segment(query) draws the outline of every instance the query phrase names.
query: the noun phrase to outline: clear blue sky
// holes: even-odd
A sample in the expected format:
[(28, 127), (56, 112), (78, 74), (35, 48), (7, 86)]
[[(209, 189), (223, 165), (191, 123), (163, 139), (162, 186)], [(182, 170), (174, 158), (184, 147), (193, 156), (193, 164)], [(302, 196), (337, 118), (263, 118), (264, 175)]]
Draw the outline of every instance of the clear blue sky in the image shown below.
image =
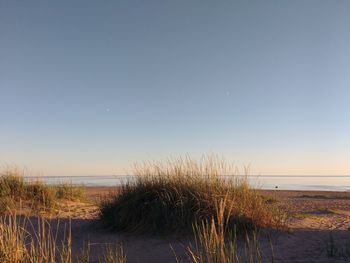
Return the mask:
[(46, 175), (76, 175), (121, 174), (126, 172), (134, 161), (163, 158), (185, 154), (199, 156), (203, 153), (218, 153), (238, 165), (251, 164), (253, 174), (350, 174), (350, 1), (323, 1), (319, 0), (277, 1), (166, 1), (68, 1), (0, 1), (0, 164), (15, 164)]

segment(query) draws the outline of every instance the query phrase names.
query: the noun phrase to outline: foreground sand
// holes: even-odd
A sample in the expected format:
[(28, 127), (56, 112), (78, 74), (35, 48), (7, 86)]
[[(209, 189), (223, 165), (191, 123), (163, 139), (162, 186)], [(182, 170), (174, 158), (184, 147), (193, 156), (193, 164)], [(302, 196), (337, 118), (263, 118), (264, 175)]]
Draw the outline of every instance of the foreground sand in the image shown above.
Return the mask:
[[(350, 241), (350, 193), (334, 192), (278, 191), (261, 191), (262, 194), (270, 196), (272, 201), (278, 200), (279, 205), (291, 212), (288, 232), (270, 232), (274, 248), (275, 262), (344, 262), (347, 260), (328, 258), (325, 252), (325, 244), (331, 234), (337, 242), (345, 244), (345, 240)], [(87, 187), (86, 192), (89, 202), (85, 203), (65, 202), (52, 217), (53, 226), (58, 219), (62, 228), (63, 222), (68, 222), (68, 218), (71, 218), (73, 240), (73, 251), (79, 251), (83, 243), (88, 240), (92, 243), (91, 247), (93, 256), (97, 260), (97, 256), (101, 251), (101, 243), (111, 243), (122, 242), (126, 251), (128, 262), (175, 262), (174, 253), (169, 246), (172, 246), (180, 260), (186, 262), (186, 248), (189, 242), (189, 238), (176, 236), (159, 237), (121, 233), (114, 233), (96, 229), (96, 219), (98, 215), (98, 208), (97, 203), (111, 192), (116, 192), (115, 188), (107, 187)], [(268, 263), (271, 254), (267, 240), (262, 238), (262, 249)]]

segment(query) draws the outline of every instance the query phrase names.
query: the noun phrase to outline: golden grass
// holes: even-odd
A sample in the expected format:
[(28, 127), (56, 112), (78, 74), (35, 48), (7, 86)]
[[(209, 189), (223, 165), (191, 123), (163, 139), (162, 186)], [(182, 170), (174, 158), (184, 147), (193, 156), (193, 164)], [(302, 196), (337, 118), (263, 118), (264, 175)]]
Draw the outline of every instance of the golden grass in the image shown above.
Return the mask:
[[(58, 262), (58, 258), (62, 260), (59, 262), (70, 262), (71, 255), (65, 251), (65, 247), (70, 245), (71, 238), (69, 234), (66, 241), (62, 241), (62, 246), (57, 246), (57, 241), (49, 223), (45, 220), (41, 218), (38, 218), (37, 227), (33, 226), (28, 218), (19, 219), (16, 215), (8, 215), (0, 218), (0, 261), (6, 263), (20, 263), (24, 262), (33, 263), (51, 263)], [(30, 231), (33, 230), (33, 235)]]
[[(19, 217), (14, 214), (0, 217), (0, 263), (7, 263), (86, 263), (91, 262), (89, 256), (90, 250), (83, 250), (81, 254), (75, 257), (72, 255), (72, 245), (71, 228), (70, 224), (64, 226), (64, 237), (59, 237), (58, 232), (53, 231), (50, 222), (40, 217), (36, 218), (37, 223), (33, 225), (31, 220), (26, 217)], [(99, 259), (99, 263), (126, 263), (126, 258), (123, 249), (120, 245), (106, 245), (105, 253)]]
[[(226, 211), (232, 209), (232, 206), (227, 204), (228, 198), (220, 199), (216, 204), (216, 212), (211, 220), (206, 220), (197, 222), (193, 225), (193, 229), (195, 241), (187, 248), (190, 262), (195, 263), (261, 263), (264, 259), (262, 253), (258, 236), (256, 231), (250, 232), (246, 232), (243, 239), (239, 240), (236, 234), (236, 230), (228, 227), (230, 211)], [(274, 258), (273, 251), (271, 251), (271, 262), (274, 262)]]
[(211, 220), (216, 212), (215, 204), (220, 200), (226, 198), (225, 205), (231, 208), (225, 210), (228, 225), (238, 231), (256, 228), (273, 226), (278, 227), (286, 223), (284, 214), (267, 201), (250, 187), (246, 179), (246, 171), (244, 176), (240, 176), (233, 166), (215, 156), (207, 156), (198, 161), (188, 157), (162, 162), (148, 162), (135, 166), (136, 179), (128, 182), (122, 186), (121, 193), (102, 203), (101, 207), (100, 222), (109, 229), (142, 232), (165, 233), (177, 231), (191, 231), (193, 223), (205, 220)]

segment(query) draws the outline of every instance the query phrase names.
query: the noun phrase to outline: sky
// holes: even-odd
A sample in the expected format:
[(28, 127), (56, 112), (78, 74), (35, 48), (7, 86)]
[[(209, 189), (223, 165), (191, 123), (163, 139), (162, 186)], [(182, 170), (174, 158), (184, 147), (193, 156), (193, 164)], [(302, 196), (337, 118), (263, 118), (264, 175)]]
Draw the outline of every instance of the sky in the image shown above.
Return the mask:
[(299, 0), (231, 1), (182, 0), (116, 1), (0, 1), (0, 165), (18, 165), (41, 175), (104, 175), (129, 173), (131, 164), (137, 161), (163, 159), (187, 154), (196, 158), (204, 154), (216, 153), (239, 167), (250, 165), (252, 174), (269, 175), (350, 175), (350, 1)]

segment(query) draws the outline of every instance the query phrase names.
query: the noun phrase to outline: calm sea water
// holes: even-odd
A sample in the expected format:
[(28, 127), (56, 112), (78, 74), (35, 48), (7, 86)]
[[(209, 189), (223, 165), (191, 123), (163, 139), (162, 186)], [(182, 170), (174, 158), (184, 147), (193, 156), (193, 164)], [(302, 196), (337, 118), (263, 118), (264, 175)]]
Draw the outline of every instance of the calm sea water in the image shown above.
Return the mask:
[[(276, 185), (281, 190), (311, 190), (318, 191), (316, 190), (329, 191), (350, 191), (350, 176), (249, 176), (248, 178), (251, 185), (256, 188), (265, 189), (275, 189)], [(114, 186), (119, 185), (128, 180), (132, 180), (132, 177), (128, 176), (73, 176), (69, 177), (65, 176), (47, 176), (45, 177), (31, 177), (29, 178), (40, 179), (50, 184), (55, 184), (65, 182), (67, 182), (79, 185), (94, 186)]]

